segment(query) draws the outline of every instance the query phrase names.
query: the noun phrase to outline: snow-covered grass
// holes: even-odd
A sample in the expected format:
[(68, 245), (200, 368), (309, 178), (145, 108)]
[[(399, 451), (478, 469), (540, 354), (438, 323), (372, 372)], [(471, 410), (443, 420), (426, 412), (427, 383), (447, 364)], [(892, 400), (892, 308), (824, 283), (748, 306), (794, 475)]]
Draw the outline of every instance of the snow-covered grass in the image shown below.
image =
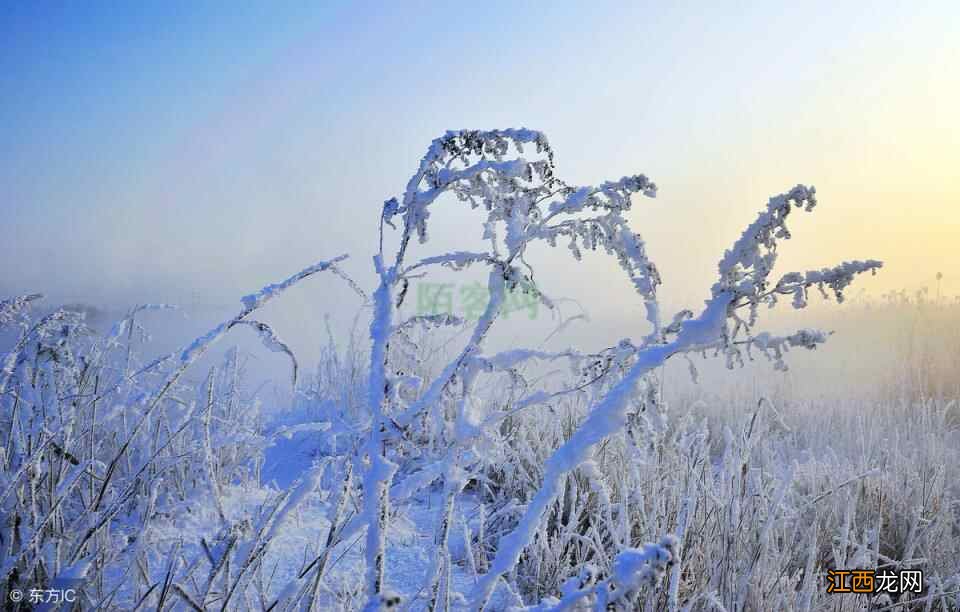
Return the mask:
[[(960, 323), (955, 305), (894, 301), (848, 310), (838, 332), (890, 330), (889, 360), (876, 360), (884, 384), (858, 384), (843, 396), (805, 393), (813, 378), (773, 393), (732, 391), (720, 381), (675, 385), (665, 369), (686, 357), (696, 370), (712, 359), (734, 370), (759, 359), (772, 379), (788, 366), (793, 348), (815, 349), (830, 335), (810, 327), (780, 335), (759, 330), (760, 310), (787, 295), (795, 309), (806, 308), (810, 288), (839, 301), (856, 275), (881, 267), (872, 259), (770, 279), (790, 212), (815, 208), (815, 191), (801, 185), (772, 198), (721, 258), (704, 307), (664, 317), (656, 292), (660, 276), (626, 217), (634, 195), (654, 196), (657, 188), (643, 174), (580, 188), (556, 178), (552, 150), (542, 134), (528, 130), (449, 133), (433, 142), (401, 198), (386, 201), (381, 212), (376, 287), (368, 294), (339, 270), (340, 258), (322, 262), (243, 299), (240, 311), (181, 350), (143, 364), (138, 308), (103, 336), (69, 308), (35, 316), (36, 295), (0, 303), (0, 323), (8, 340), (2, 357), (0, 441), (3, 593), (68, 582), (82, 592), (82, 609), (375, 610), (500, 609), (805, 610), (957, 605), (960, 588), (960, 446), (955, 349), (941, 329)], [(554, 306), (525, 257), (530, 244), (556, 245), (561, 240), (576, 260), (584, 249), (608, 253), (646, 306), (647, 335), (607, 347), (487, 350), (507, 292), (522, 287), (548, 307)], [(357, 321), (369, 321), (369, 332), (333, 333), (315, 368), (305, 368), (266, 323), (251, 319), (260, 307), (297, 283), (326, 271), (353, 286), (363, 304)], [(403, 306), (411, 280), (437, 268), (486, 267), (489, 303), (475, 322), (448, 316), (408, 316)], [(290, 398), (267, 397), (251, 381), (243, 355), (232, 349), (214, 367), (202, 360), (212, 345), (240, 325), (254, 329), (268, 347), (292, 360), (294, 388)], [(926, 575), (922, 604), (826, 593), (827, 568), (920, 568)], [(430, 211), (455, 199), (478, 210), (488, 250), (427, 254)]]

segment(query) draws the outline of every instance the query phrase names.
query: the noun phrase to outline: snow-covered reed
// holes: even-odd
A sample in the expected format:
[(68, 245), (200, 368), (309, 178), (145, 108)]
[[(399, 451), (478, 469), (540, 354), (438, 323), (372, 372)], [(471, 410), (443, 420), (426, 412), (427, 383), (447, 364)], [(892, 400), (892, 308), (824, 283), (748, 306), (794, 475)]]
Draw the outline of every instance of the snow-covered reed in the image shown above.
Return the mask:
[[(567, 185), (555, 175), (554, 154), (543, 133), (521, 130), (451, 132), (433, 142), (401, 196), (384, 202), (380, 215), (375, 287), (368, 294), (339, 269), (340, 258), (322, 262), (243, 299), (240, 312), (180, 350), (145, 364), (139, 359), (141, 309), (134, 309), (105, 336), (95, 333), (69, 308), (33, 317), (37, 295), (0, 302), (0, 323), (10, 340), (2, 356), (0, 441), (3, 593), (69, 582), (81, 592), (83, 609), (307, 610), (346, 609), (709, 610), (808, 610), (915, 604), (825, 593), (827, 568), (921, 568), (928, 580), (923, 605), (957, 606), (960, 587), (960, 449), (955, 369), (941, 368), (934, 378), (905, 374), (893, 393), (830, 400), (800, 395), (707, 394), (664, 386), (663, 367), (678, 358), (694, 363), (715, 359), (733, 371), (752, 360), (767, 361), (770, 372), (786, 370), (793, 349), (816, 349), (830, 334), (807, 327), (784, 335), (761, 331), (761, 312), (784, 296), (795, 309), (806, 308), (811, 288), (839, 302), (855, 277), (882, 266), (872, 259), (771, 277), (790, 214), (816, 207), (815, 190), (800, 185), (772, 198), (720, 259), (703, 307), (664, 314), (657, 295), (660, 274), (626, 216), (636, 196), (654, 197), (657, 187), (643, 174), (583, 187)], [(608, 347), (488, 349), (509, 291), (527, 291), (549, 309), (555, 304), (526, 257), (535, 244), (552, 248), (561, 242), (576, 261), (586, 249), (608, 254), (646, 308), (643, 334)], [(256, 311), (287, 288), (323, 271), (349, 283), (359, 294), (370, 333), (331, 337), (316, 369), (308, 372)], [(194, 383), (183, 377), (213, 345), (235, 328), (253, 329), (268, 347), (291, 358), (294, 386), (290, 406), (267, 405), (249, 385), (244, 357), (234, 349)], [(412, 282), (440, 268), (484, 267), (490, 300), (474, 322), (447, 315), (409, 316), (403, 306)], [(430, 253), (430, 218), (437, 205), (474, 208), (485, 250)], [(314, 458), (288, 487), (264, 482), (264, 464), (294, 444), (308, 443)], [(912, 338), (890, 371), (932, 363)], [(956, 324), (956, 313), (937, 310), (935, 316)]]

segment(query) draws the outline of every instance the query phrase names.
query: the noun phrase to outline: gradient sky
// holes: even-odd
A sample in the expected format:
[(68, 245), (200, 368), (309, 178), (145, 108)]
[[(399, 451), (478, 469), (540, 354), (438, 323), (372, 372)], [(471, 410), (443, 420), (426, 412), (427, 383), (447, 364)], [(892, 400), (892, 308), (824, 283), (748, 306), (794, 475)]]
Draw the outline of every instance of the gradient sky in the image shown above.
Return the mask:
[[(882, 276), (863, 285), (872, 293), (933, 284), (937, 270), (945, 273), (944, 292), (960, 294), (960, 127), (960, 3), (946, 1), (919, 3), (652, 3), (494, 2), (434, 3), (131, 3), (127, 6), (87, 3), (6, 3), (0, 11), (0, 200), (3, 221), (1, 289), (6, 293), (33, 290), (90, 301), (228, 301), (317, 260), (349, 251), (351, 272), (365, 280), (381, 201), (399, 192), (431, 139), (450, 129), (524, 126), (546, 131), (556, 151), (560, 174), (570, 182), (586, 184), (644, 171), (662, 188), (657, 200), (638, 199), (631, 217), (665, 276), (664, 295), (680, 304), (706, 297), (717, 259), (768, 198), (800, 182), (817, 185), (822, 208), (795, 223), (781, 271), (870, 257), (888, 261)], [(591, 273), (573, 283), (564, 248), (542, 263), (541, 282), (555, 292), (588, 302), (603, 294), (600, 310), (620, 311), (636, 301), (610, 261), (588, 261), (582, 268)], [(459, 210), (437, 220), (436, 235), (480, 232), (472, 216)]]

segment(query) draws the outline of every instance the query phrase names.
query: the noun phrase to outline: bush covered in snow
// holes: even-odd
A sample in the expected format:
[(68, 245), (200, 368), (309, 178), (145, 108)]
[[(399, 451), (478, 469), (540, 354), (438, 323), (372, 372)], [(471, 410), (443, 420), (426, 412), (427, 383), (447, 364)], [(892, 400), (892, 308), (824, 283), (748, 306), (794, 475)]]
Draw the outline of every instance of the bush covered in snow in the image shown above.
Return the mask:
[[(91, 332), (80, 313), (63, 308), (36, 318), (29, 313), (37, 295), (0, 303), (0, 323), (12, 339), (2, 355), (0, 436), (3, 593), (65, 583), (80, 590), (83, 609), (507, 609), (817, 609), (842, 600), (823, 592), (826, 568), (924, 566), (928, 577), (927, 602), (956, 605), (960, 586), (957, 473), (937, 460), (958, 460), (952, 403), (919, 398), (917, 423), (883, 443), (883, 426), (897, 427), (904, 414), (877, 408), (875, 421), (848, 424), (862, 440), (857, 448), (825, 449), (787, 426), (790, 417), (763, 400), (743, 418), (710, 416), (695, 406), (669, 417), (660, 390), (659, 369), (672, 358), (719, 358), (732, 369), (759, 355), (783, 371), (790, 349), (815, 349), (828, 335), (812, 328), (781, 336), (759, 330), (761, 311), (786, 296), (795, 308), (805, 308), (811, 288), (840, 302), (854, 277), (882, 267), (872, 259), (771, 278), (790, 215), (816, 207), (815, 189), (799, 186), (774, 196), (721, 257), (704, 306), (667, 315), (658, 302), (659, 273), (626, 215), (637, 196), (654, 197), (658, 187), (642, 174), (590, 186), (570, 186), (555, 175), (554, 153), (543, 133), (521, 130), (451, 132), (433, 142), (400, 197), (387, 199), (380, 212), (375, 288), (367, 294), (339, 268), (343, 256), (322, 262), (242, 299), (240, 311), (182, 350), (142, 364), (137, 349), (142, 331), (135, 308), (104, 337)], [(534, 244), (565, 248), (574, 260), (587, 250), (608, 254), (646, 307), (646, 333), (613, 346), (549, 351), (529, 346), (493, 353), (485, 348), (510, 291), (525, 291), (551, 309), (550, 287), (541, 287), (526, 254)], [(305, 373), (288, 346), (266, 323), (253, 318), (261, 307), (295, 284), (322, 273), (350, 283), (370, 311), (369, 334), (339, 351), (332, 341), (316, 371)], [(234, 350), (199, 383), (187, 383), (184, 374), (233, 328), (256, 331), (268, 349), (286, 354), (292, 362), (296, 422), (280, 422), (245, 385), (243, 359)], [(483, 267), (490, 299), (478, 319), (403, 314), (411, 283), (439, 268), (459, 269)], [(486, 250), (430, 253), (430, 217), (436, 206), (467, 206), (475, 210)], [(261, 470), (271, 451), (296, 440), (310, 440), (316, 460), (290, 487), (265, 484)], [(455, 349), (437, 352), (429, 339), (452, 329), (461, 332)], [(538, 378), (538, 369), (561, 364), (567, 375)], [(925, 479), (919, 504), (911, 501), (918, 473)], [(805, 417), (823, 427), (820, 412)]]

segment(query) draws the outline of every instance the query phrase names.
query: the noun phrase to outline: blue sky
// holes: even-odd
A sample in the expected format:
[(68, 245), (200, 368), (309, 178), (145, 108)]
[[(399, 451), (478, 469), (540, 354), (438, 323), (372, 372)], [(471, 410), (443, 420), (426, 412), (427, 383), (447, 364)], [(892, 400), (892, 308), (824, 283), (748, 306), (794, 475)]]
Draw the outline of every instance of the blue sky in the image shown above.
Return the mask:
[[(223, 301), (338, 252), (351, 252), (360, 277), (370, 259), (379, 203), (399, 191), (430, 140), (448, 129), (523, 126), (544, 130), (552, 140), (563, 177), (584, 184), (644, 171), (662, 186), (656, 202), (639, 202), (633, 218), (665, 273), (667, 289), (681, 302), (704, 295), (717, 257), (769, 196), (800, 182), (817, 184), (824, 209), (802, 224), (785, 262), (819, 266), (845, 258), (878, 257), (890, 260), (884, 287), (919, 286), (940, 267), (960, 264), (953, 237), (960, 228), (956, 174), (959, 11), (955, 3), (812, 3), (796, 6), (701, 3), (343, 3), (141, 3), (128, 6), (38, 3), (1, 8), (0, 194), (7, 233), (0, 254), (10, 265), (0, 286), (6, 291), (43, 290), (55, 295), (120, 301), (175, 299), (198, 292)], [(439, 236), (460, 235), (473, 218), (458, 210), (438, 220)], [(587, 262), (597, 284), (586, 293), (612, 291), (605, 262)], [(564, 268), (547, 259), (544, 277), (566, 291)]]

